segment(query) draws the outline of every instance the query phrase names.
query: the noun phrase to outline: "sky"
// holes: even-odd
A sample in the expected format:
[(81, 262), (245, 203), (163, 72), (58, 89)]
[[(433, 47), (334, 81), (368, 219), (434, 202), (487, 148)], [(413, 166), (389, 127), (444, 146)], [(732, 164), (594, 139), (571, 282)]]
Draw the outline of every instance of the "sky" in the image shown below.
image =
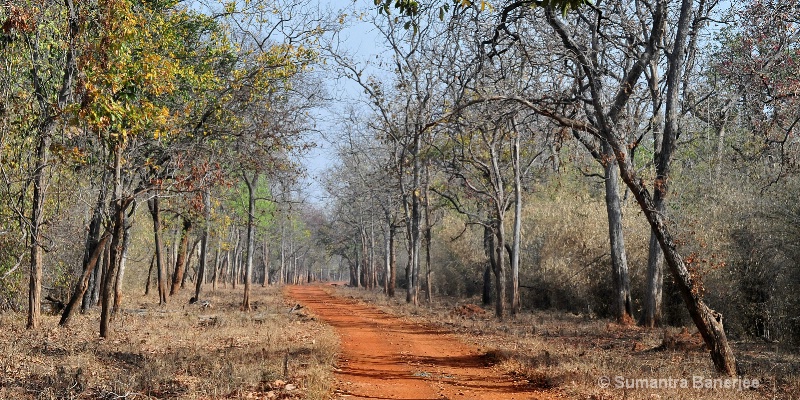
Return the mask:
[[(317, 109), (314, 116), (316, 128), (310, 139), (317, 145), (301, 159), (307, 174), (304, 182), (310, 203), (322, 206), (327, 202), (327, 194), (319, 183), (329, 168), (333, 167), (336, 161), (334, 142), (341, 133), (342, 127), (337, 120), (344, 112), (347, 107), (357, 106), (363, 99), (363, 91), (356, 83), (346, 78), (337, 76), (329, 62), (326, 68), (319, 68), (320, 80), (326, 87), (331, 102), (324, 107)], [(338, 33), (337, 41), (340, 45), (340, 49), (348, 53), (361, 62), (379, 57), (384, 53), (381, 43), (369, 22), (357, 18), (359, 13), (376, 13), (372, 0), (345, 1), (341, 0), (319, 0), (321, 9), (329, 9), (341, 15), (342, 11), (347, 13), (345, 27)]]

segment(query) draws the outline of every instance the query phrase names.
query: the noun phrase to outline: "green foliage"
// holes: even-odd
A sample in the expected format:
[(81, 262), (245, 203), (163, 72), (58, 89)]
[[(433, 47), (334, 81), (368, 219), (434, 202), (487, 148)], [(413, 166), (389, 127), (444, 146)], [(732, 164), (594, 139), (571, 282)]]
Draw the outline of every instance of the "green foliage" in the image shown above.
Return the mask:
[[(274, 223), (277, 209), (276, 204), (272, 199), (271, 191), (266, 179), (258, 179), (255, 184), (253, 196), (255, 197), (255, 203), (254, 222), (257, 230), (262, 231), (270, 228)], [(242, 226), (246, 226), (248, 221), (249, 195), (247, 186), (243, 182), (230, 189), (227, 195), (226, 208), (230, 210), (235, 217), (236, 223)]]

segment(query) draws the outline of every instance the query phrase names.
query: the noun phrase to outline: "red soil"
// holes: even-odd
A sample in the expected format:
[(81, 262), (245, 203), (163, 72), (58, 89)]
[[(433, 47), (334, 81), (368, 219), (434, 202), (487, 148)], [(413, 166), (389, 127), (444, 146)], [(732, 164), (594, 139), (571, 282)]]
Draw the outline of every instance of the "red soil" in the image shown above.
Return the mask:
[(464, 343), (451, 333), (391, 315), (352, 299), (346, 299), (333, 295), (330, 289), (318, 285), (286, 287), (286, 294), (307, 308), (319, 318), (335, 328), (341, 339), (341, 348), (335, 373), (336, 381), (334, 385), (336, 398), (399, 399), (549, 399), (554, 395), (530, 386), (527, 381), (506, 375), (492, 364), (493, 358)]

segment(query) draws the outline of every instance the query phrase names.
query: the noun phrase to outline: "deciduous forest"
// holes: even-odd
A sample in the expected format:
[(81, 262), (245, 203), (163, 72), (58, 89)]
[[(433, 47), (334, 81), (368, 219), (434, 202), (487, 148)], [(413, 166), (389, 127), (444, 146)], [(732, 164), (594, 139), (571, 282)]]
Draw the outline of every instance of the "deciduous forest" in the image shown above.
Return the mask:
[[(800, 390), (800, 268), (800, 202), (800, 1), (767, 0), (526, 0), (522, 1), (390, 0), (328, 2), (308, 0), (10, 0), (0, 5), (0, 392), (2, 398), (511, 398), (794, 398)], [(689, 388), (659, 384), (685, 378)], [(738, 389), (715, 386), (729, 378)]]

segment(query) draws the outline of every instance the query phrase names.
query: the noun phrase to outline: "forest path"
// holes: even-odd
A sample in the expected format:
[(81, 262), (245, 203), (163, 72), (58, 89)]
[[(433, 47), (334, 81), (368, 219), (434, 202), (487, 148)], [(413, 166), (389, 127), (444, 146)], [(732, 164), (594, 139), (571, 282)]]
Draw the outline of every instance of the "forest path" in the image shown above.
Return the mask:
[(473, 346), (464, 343), (451, 333), (391, 315), (356, 300), (333, 295), (332, 288), (320, 285), (286, 286), (285, 295), (306, 307), (319, 318), (335, 328), (341, 339), (341, 348), (335, 372), (335, 398), (358, 399), (549, 399), (555, 396), (531, 388), (525, 381), (516, 381), (490, 365), (486, 355)]

